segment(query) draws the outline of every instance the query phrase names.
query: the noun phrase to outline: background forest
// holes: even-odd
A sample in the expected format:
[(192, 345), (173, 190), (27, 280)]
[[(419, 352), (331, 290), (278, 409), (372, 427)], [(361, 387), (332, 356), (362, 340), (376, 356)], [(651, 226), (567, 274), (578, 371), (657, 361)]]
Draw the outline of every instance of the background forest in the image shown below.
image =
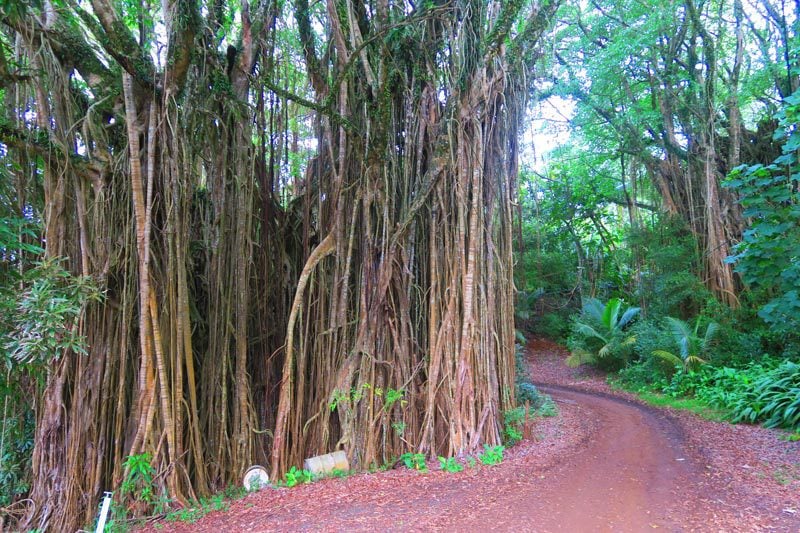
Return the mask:
[[(276, 480), (308, 456), (344, 448), (356, 468), (367, 469), (410, 452), (455, 457), (509, 440), (504, 418), (524, 396), (514, 363), (522, 333), (566, 341), (574, 364), (592, 364), (614, 372), (622, 386), (690, 399), (734, 419), (795, 429), (800, 425), (800, 245), (797, 158), (800, 141), (798, 6), (782, 0), (582, 1), (248, 1), (3, 0), (0, 7), (0, 334), (4, 365), (0, 381), (0, 507), (8, 518), (27, 528), (70, 530), (92, 523), (102, 491), (114, 489), (118, 508), (136, 516), (194, 501), (238, 482), (249, 464), (269, 464)], [(527, 156), (548, 131), (531, 134), (530, 122), (544, 116), (550, 127), (568, 131), (554, 151)]]
[(797, 159), (799, 147), (798, 8), (792, 3), (734, 1), (721, 2), (580, 4), (561, 7), (552, 46), (537, 67), (547, 73), (536, 82), (536, 97), (551, 120), (546, 130), (565, 140), (538, 163), (522, 165), (516, 274), (518, 321), (536, 334), (564, 341), (571, 351), (570, 364), (589, 364), (618, 373), (613, 381), (659, 403), (669, 402), (735, 421), (760, 423), (797, 430), (800, 425), (800, 338), (798, 334), (800, 242)]

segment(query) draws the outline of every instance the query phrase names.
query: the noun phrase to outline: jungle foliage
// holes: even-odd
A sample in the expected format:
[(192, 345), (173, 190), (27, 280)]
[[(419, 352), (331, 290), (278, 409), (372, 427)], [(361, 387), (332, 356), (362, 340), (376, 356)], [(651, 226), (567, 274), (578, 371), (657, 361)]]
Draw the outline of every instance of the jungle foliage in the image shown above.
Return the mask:
[[(782, 0), (536, 1), (423, 0), (223, 1), (32, 0), (0, 3), (0, 337), (4, 366), (0, 381), (0, 512), (18, 528), (67, 531), (91, 524), (102, 492), (116, 489), (116, 509), (135, 515), (186, 507), (230, 486), (251, 463), (271, 464), (273, 479), (297, 480), (302, 458), (343, 448), (356, 469), (386, 463), (394, 457), (450, 458), (481, 454), (489, 464), (502, 460), (502, 445), (519, 439), (519, 403), (554, 411), (515, 367), (515, 326), (567, 340), (578, 358), (619, 370), (630, 386), (695, 397), (728, 409), (736, 419), (796, 429), (796, 362), (798, 355), (798, 162), (800, 109), (797, 4)], [(542, 162), (525, 159), (523, 125), (542, 108), (530, 102), (558, 106), (571, 135)]]
[[(797, 5), (775, 0), (724, 0), (716, 1), (568, 3), (559, 13), (551, 51), (538, 66), (552, 73), (538, 82), (540, 109), (559, 107), (570, 137), (539, 162), (522, 169), (517, 284), (525, 290), (520, 303), (536, 294), (532, 315), (518, 317), (535, 331), (568, 340), (572, 363), (588, 363), (620, 371), (620, 382), (633, 389), (694, 398), (726, 413), (732, 419), (797, 430), (798, 388), (790, 373), (798, 358), (798, 271), (800, 220), (798, 171), (800, 80)], [(622, 302), (641, 311), (624, 329), (603, 320), (603, 312)]]

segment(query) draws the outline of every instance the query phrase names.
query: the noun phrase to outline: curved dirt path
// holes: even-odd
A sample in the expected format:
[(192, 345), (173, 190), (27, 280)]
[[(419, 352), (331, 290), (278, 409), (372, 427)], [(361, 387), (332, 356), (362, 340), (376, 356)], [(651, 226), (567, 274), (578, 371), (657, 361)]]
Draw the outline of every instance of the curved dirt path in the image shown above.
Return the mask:
[[(538, 388), (554, 396), (561, 414), (556, 418), (538, 419), (526, 429), (527, 439), (506, 452), (506, 459), (496, 467), (480, 466), (455, 475), (440, 471), (437, 464), (429, 463), (430, 473), (422, 474), (399, 467), (376, 475), (360, 474), (344, 479), (329, 479), (290, 489), (264, 490), (232, 503), (228, 511), (211, 513), (195, 524), (158, 522), (158, 531), (206, 532), (229, 531), (527, 531), (542, 532), (743, 531), (800, 531), (800, 443), (779, 442), (775, 433), (758, 428), (720, 424), (653, 408), (609, 392), (604, 380), (566, 368), (557, 346), (548, 344), (530, 350), (533, 375), (543, 382)], [(797, 481), (777, 484), (761, 473), (786, 465), (796, 468)], [(772, 461), (756, 470), (752, 455)], [(157, 531), (153, 523), (144, 529)], [(735, 442), (723, 447), (722, 440)]]
[(678, 529), (692, 520), (694, 512), (686, 504), (694, 500), (693, 488), (702, 474), (687, 455), (680, 429), (672, 420), (655, 410), (607, 395), (576, 390), (569, 387), (542, 385), (539, 389), (549, 394), (561, 405), (570, 403), (577, 406), (582, 416), (595, 424), (595, 430), (589, 434), (579, 452), (563, 458), (548, 474), (548, 482), (535, 491), (519, 493), (512, 504), (519, 513), (493, 524), (503, 529), (533, 528), (537, 531), (645, 531), (657, 528)]
[[(689, 516), (680, 508), (695, 475), (691, 461), (674, 451), (681, 449), (681, 435), (676, 425), (655, 410), (599, 393), (583, 392), (566, 387), (549, 385), (539, 387), (556, 399), (562, 416), (541, 422), (547, 427), (539, 428), (538, 442), (529, 442), (511, 450), (507, 459), (497, 467), (484, 467), (455, 475), (433, 471), (423, 475), (401, 469), (375, 475), (358, 475), (345, 480), (327, 480), (298, 488), (267, 491), (249, 496), (226, 513), (215, 513), (194, 524), (168, 524), (160, 531), (354, 531), (394, 530), (399, 531), (455, 531), (516, 530), (546, 532), (618, 531), (679, 530)], [(546, 454), (537, 453), (544, 446)]]

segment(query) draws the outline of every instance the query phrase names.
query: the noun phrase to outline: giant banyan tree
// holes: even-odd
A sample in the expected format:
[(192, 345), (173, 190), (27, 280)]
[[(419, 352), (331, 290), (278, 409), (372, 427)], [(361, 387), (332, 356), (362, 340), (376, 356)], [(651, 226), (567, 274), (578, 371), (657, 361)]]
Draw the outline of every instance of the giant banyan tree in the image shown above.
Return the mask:
[(180, 0), (140, 4), (110, 0), (44, 0), (3, 6), (0, 75), (4, 112), (0, 126), (4, 180), (12, 180), (26, 214), (41, 219), (46, 252), (75, 273), (92, 277), (105, 293), (103, 302), (89, 304), (74, 327), (88, 340), (88, 354), (55, 354), (36, 402), (37, 431), (28, 527), (66, 531), (91, 522), (101, 492), (116, 488), (125, 476), (125, 457), (149, 453), (163, 494), (180, 503), (236, 482), (250, 463), (271, 464), (273, 478), (309, 456), (343, 448), (356, 468), (381, 463), (408, 450), (457, 456), (500, 441), (502, 412), (514, 405), (512, 217), (517, 159), (517, 138), (538, 46), (558, 2), (411, 1), (243, 2)]

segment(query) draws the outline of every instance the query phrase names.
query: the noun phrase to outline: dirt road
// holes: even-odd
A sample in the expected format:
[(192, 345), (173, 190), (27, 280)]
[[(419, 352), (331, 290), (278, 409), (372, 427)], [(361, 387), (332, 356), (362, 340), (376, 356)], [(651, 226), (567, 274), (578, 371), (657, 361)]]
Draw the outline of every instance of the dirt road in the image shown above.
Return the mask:
[[(702, 474), (684, 450), (681, 432), (674, 422), (657, 411), (598, 393), (581, 392), (566, 387), (540, 386), (540, 390), (550, 394), (561, 405), (576, 405), (583, 418), (594, 422), (596, 430), (589, 434), (578, 452), (565, 457), (548, 472), (547, 482), (537, 490), (517, 493), (512, 504), (519, 512), (499, 520), (494, 519), (492, 525), (502, 530), (569, 531), (646, 531), (654, 529), (681, 530), (694, 514), (692, 507), (697, 476)], [(491, 525), (487, 521), (457, 525), (469, 528)]]
[[(576, 387), (573, 374), (567, 375), (562, 358), (548, 349), (545, 355), (532, 361), (535, 375), (548, 382), (539, 387), (556, 399), (561, 416), (537, 421), (532, 430), (532, 438), (507, 451), (507, 457), (499, 466), (474, 468), (458, 474), (447, 474), (430, 462), (431, 473), (423, 474), (400, 468), (373, 475), (361, 474), (344, 479), (329, 479), (290, 489), (268, 489), (233, 503), (228, 511), (209, 514), (197, 523), (160, 523), (159, 531), (508, 531), (563, 532), (722, 531), (800, 531), (800, 446), (779, 441), (773, 433), (757, 428), (720, 424), (647, 407), (601, 390), (589, 391), (582, 380)], [(767, 476), (777, 468), (796, 468), (797, 480), (779, 484)], [(598, 379), (591, 383), (602, 390), (605, 382)], [(756, 464), (753, 455), (764, 460), (759, 467), (744, 463)]]

